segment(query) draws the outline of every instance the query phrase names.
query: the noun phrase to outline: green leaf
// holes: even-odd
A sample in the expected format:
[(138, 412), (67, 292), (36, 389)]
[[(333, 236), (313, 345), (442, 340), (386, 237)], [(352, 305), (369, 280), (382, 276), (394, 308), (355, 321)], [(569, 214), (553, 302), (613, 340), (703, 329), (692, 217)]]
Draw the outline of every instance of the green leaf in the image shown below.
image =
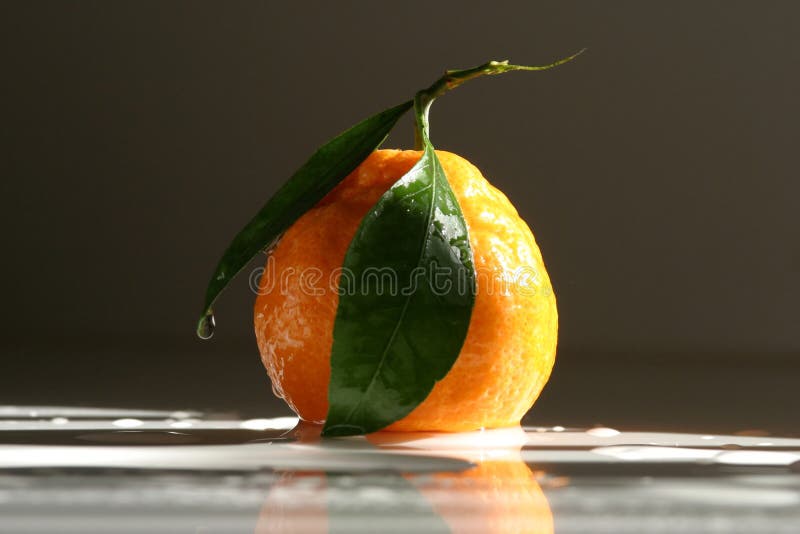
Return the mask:
[(467, 333), (475, 297), (475, 273), (466, 224), (457, 201), (446, 179), (444, 171), (426, 135), (423, 155), (417, 164), (384, 195), (364, 218), (346, 254), (339, 287), (340, 297), (334, 325), (329, 394), (329, 409), (323, 435), (337, 436), (367, 433), (379, 430), (407, 415), (429, 395), (435, 383), (446, 375), (458, 356)]
[(377, 114), (359, 123), (336, 137), (321, 147), (275, 194), (246, 226), (237, 234), (219, 262), (208, 285), (202, 315), (196, 331), (201, 338), (209, 338), (213, 332), (214, 320), (211, 307), (218, 296), (242, 268), (259, 252), (273, 245), (286, 230), (303, 214), (310, 209), (361, 163), (373, 151), (380, 146), (400, 117), (413, 106), (412, 100)]

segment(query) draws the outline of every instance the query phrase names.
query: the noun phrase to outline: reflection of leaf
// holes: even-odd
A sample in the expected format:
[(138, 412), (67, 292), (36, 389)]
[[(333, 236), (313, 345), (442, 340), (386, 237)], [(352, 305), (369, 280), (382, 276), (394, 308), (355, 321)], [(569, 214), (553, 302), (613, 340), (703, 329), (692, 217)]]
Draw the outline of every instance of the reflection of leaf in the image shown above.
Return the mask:
[(210, 337), (213, 327), (211, 308), (216, 298), (240, 270), (260, 251), (270, 246), (303, 214), (311, 208), (362, 162), (374, 150), (380, 146), (400, 117), (412, 107), (410, 101), (377, 114), (359, 123), (328, 142), (320, 148), (309, 159), (267, 202), (249, 223), (237, 234), (220, 260), (208, 285), (201, 319), (197, 331), (201, 337)]
[(379, 473), (359, 475), (357, 481), (352, 474), (326, 473), (327, 490), (328, 533), (356, 533), (360, 532), (379, 533), (447, 533), (452, 532), (447, 524), (420, 492), (399, 473)]
[[(353, 275), (341, 279), (340, 297), (334, 326), (329, 393), (329, 409), (323, 434), (329, 436), (360, 434), (377, 431), (406, 416), (428, 396), (437, 381), (443, 379), (457, 358), (466, 336), (475, 297), (475, 274), (466, 225), (457, 200), (448, 183), (443, 169), (431, 144), (427, 141), (422, 157), (412, 169), (389, 189), (364, 218), (345, 256), (343, 269)], [(387, 286), (374, 283), (367, 274), (377, 269), (390, 273), (396, 284)]]
[(270, 487), (260, 512), (256, 534), (271, 532), (301, 532), (380, 533), (387, 532), (438, 533), (451, 531), (427, 496), (416, 487), (410, 477), (418, 476), (430, 481), (444, 473), (455, 474), (474, 469), (474, 464), (460, 458), (425, 454), (408, 454), (394, 447), (386, 450), (363, 438), (343, 440), (319, 440), (319, 425), (300, 422), (286, 437), (297, 441), (297, 446), (289, 447), (296, 456), (297, 466), (274, 474), (279, 478)]

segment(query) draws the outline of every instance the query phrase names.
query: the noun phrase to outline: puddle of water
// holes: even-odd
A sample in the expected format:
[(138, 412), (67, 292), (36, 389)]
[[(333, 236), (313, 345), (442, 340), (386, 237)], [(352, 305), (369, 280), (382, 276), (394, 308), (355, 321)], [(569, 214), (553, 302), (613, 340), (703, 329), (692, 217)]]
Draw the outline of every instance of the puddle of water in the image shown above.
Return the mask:
[(162, 420), (171, 418), (178, 419), (203, 416), (202, 412), (194, 411), (137, 410), (110, 408), (49, 406), (0, 406), (0, 420), (57, 419), (56, 424), (61, 424), (65, 420), (76, 419), (80, 420), (134, 418)]
[(735, 435), (632, 432), (604, 427), (580, 429), (567, 426), (514, 428), (455, 434), (415, 433), (379, 433), (364, 437), (320, 440), (318, 426), (299, 424), (296, 418), (276, 418), (209, 420), (198, 412), (185, 412), (5, 407), (0, 413), (14, 416), (0, 419), (0, 532), (198, 531), (293, 532), (361, 531), (478, 532), (598, 532), (688, 531), (697, 532), (793, 532), (800, 518), (800, 440), (769, 436), (751, 430)]

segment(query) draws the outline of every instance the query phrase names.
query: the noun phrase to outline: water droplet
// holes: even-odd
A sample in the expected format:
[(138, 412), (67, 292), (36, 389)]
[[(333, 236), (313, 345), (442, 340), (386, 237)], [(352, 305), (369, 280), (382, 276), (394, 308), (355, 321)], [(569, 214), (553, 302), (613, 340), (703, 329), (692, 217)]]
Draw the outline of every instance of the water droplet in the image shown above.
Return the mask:
[(201, 318), (198, 324), (197, 329), (197, 333), (198, 337), (205, 340), (210, 339), (213, 335), (215, 327), (215, 318), (212, 312), (208, 311), (206, 315)]
[(128, 418), (123, 418), (112, 421), (112, 425), (122, 428), (132, 428), (140, 426), (144, 423), (138, 419)]
[(285, 430), (290, 430), (296, 426), (298, 422), (298, 418), (294, 417), (276, 417), (278, 418), (264, 419), (250, 419), (241, 422), (239, 426), (242, 428), (250, 430), (264, 430), (268, 429)]
[(565, 431), (565, 427), (558, 425), (560, 426), (556, 426), (552, 427), (552, 431), (557, 432), (563, 432)]
[(55, 425), (63, 425), (68, 423), (69, 422), (68, 418), (64, 417), (53, 417), (50, 422)]
[(593, 428), (586, 431), (586, 433), (592, 436), (597, 437), (613, 437), (619, 435), (620, 433), (619, 431), (611, 428), (601, 427), (596, 427), (598, 428)]
[(170, 427), (175, 428), (190, 428), (199, 421), (196, 419), (183, 419), (181, 420), (170, 423)]

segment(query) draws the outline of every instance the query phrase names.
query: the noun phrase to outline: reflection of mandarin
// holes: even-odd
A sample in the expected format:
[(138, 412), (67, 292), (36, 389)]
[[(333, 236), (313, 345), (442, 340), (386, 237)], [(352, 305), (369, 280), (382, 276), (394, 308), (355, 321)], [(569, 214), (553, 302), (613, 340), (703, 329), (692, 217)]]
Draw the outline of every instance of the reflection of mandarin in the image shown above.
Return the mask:
[[(407, 416), (389, 426), (389, 430), (459, 431), (516, 425), (541, 392), (554, 363), (557, 332), (556, 302), (533, 234), (506, 197), (485, 180), (477, 168), (455, 154), (437, 151), (449, 182), (458, 200), (468, 227), (477, 276), (477, 295), (466, 340), (452, 370), (435, 385), (429, 396)], [(333, 326), (338, 302), (337, 292), (327, 284), (340, 270), (349, 245), (362, 219), (386, 190), (412, 167), (422, 154), (416, 151), (377, 150), (318, 204), (295, 222), (272, 252), (255, 307), (255, 330), (261, 356), (275, 389), (303, 420), (323, 422), (327, 412)]]
[(492, 460), (483, 461), (474, 468), (458, 473), (437, 473), (430, 482), (416, 482), (418, 489), (432, 505), (434, 509), (447, 523), (453, 533), (505, 533), (552, 534), (555, 529), (551, 510), (545, 495), (531, 470), (519, 457), (517, 452), (516, 459)]
[[(418, 503), (409, 491), (418, 491), (421, 499), (430, 506), (434, 516), (422, 518), (413, 516), (419, 509), (412, 508), (394, 517), (391, 525), (385, 525), (373, 516), (375, 508), (364, 509), (355, 492), (351, 493), (351, 501), (342, 502), (331, 498), (330, 492), (343, 492), (342, 488), (329, 488), (326, 474), (317, 472), (301, 473), (285, 473), (270, 489), (259, 513), (255, 534), (272, 534), (301, 532), (324, 533), (330, 530), (332, 517), (346, 515), (349, 520), (358, 524), (370, 518), (374, 531), (379, 532), (386, 528), (397, 528), (407, 519), (409, 525), (419, 525), (424, 519), (435, 525), (440, 518), (453, 533), (507, 533), (550, 534), (554, 532), (553, 516), (545, 495), (530, 469), (517, 455), (517, 459), (493, 460), (485, 461), (466, 471), (455, 473), (438, 473), (434, 475), (405, 475), (410, 488), (398, 489), (395, 483), (380, 490), (397, 491), (397, 497)], [(393, 503), (385, 512), (399, 514)], [(364, 518), (358, 517), (358, 510), (365, 514)]]
[[(393, 483), (378, 490), (397, 492), (396, 497), (413, 504), (405, 513), (384, 501), (377, 504), (387, 506), (386, 512), (391, 519), (391, 524), (382, 524), (374, 515), (379, 508), (372, 507), (366, 508), (355, 492), (350, 492), (351, 498), (343, 500), (332, 498), (331, 492), (345, 492), (341, 487), (330, 487), (326, 473), (315, 472), (283, 474), (270, 489), (261, 508), (255, 530), (256, 534), (275, 534), (301, 532), (322, 533), (331, 531), (332, 517), (341, 517), (377, 532), (393, 528), (395, 532), (407, 520), (409, 526), (427, 522), (434, 525), (442, 520), (452, 533), (506, 533), (551, 534), (555, 531), (551, 509), (545, 495), (528, 466), (519, 459), (485, 461), (466, 471), (457, 473), (438, 473), (434, 475), (404, 475), (410, 486), (406, 489)], [(428, 505), (433, 515), (418, 516)], [(419, 500), (409, 492), (418, 492)], [(364, 523), (368, 518), (373, 522), (369, 525)]]
[(260, 512), (256, 533), (352, 531), (377, 532), (406, 532), (416, 528), (418, 532), (503, 533), (553, 534), (554, 524), (551, 509), (534, 473), (522, 459), (520, 451), (527, 438), (520, 427), (462, 434), (378, 432), (367, 435), (365, 441), (319, 442), (320, 426), (301, 423), (294, 431), (294, 438), (303, 444), (316, 446), (319, 452), (352, 454), (360, 452), (377, 458), (404, 455), (407, 465), (413, 465), (413, 457), (428, 460), (438, 457), (470, 461), (474, 466), (461, 471), (448, 471), (403, 473), (388, 471), (345, 473), (343, 483), (336, 474), (313, 471), (284, 473), (270, 488)]
[(329, 533), (329, 522), (326, 498), (327, 486), (324, 472), (289, 472), (282, 473), (269, 490), (260, 511), (254, 534), (291, 534), (300, 532), (309, 533)]
[(522, 459), (521, 450), (528, 438), (520, 427), (512, 428), (459, 434), (379, 432), (368, 435), (366, 439), (379, 448), (428, 455), (441, 455), (445, 457), (461, 459), (476, 464), (472, 468), (456, 472), (438, 472), (434, 474), (410, 474), (406, 476), (454, 533), (500, 533), (553, 534), (554, 521), (548, 501), (533, 471)]

